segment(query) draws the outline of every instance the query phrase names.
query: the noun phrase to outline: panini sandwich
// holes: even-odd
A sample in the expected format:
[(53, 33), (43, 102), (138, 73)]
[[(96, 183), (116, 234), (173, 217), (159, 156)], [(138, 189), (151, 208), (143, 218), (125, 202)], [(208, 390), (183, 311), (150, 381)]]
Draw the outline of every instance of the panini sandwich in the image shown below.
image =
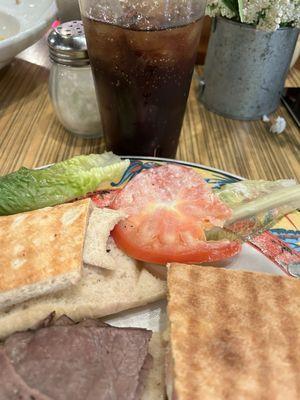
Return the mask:
[(169, 297), (168, 310), (171, 348), (169, 349), (167, 383), (169, 398), (179, 400), (234, 400), (238, 399), (249, 400), (299, 400), (300, 396), (300, 281), (290, 278), (243, 271), (238, 271), (178, 264), (170, 264), (168, 272), (168, 281)]
[[(28, 300), (18, 304), (12, 299), (14, 305), (0, 312), (0, 340), (17, 331), (22, 331), (34, 326), (41, 320), (54, 311), (58, 317), (65, 314), (77, 321), (86, 318), (98, 318), (150, 303), (165, 297), (166, 293), (166, 282), (155, 277), (136, 261), (129, 257), (116, 247), (113, 241), (108, 239), (112, 219), (118, 220), (123, 215), (118, 211), (110, 210), (101, 213), (101, 231), (107, 233), (100, 248), (93, 255), (96, 266), (83, 264), (82, 270), (81, 268), (78, 282), (64, 289)], [(92, 240), (98, 241), (94, 234), (97, 230), (90, 223), (88, 228), (92, 234), (90, 238), (86, 238), (85, 247), (93, 248)], [(70, 253), (69, 258), (73, 258), (74, 254)]]

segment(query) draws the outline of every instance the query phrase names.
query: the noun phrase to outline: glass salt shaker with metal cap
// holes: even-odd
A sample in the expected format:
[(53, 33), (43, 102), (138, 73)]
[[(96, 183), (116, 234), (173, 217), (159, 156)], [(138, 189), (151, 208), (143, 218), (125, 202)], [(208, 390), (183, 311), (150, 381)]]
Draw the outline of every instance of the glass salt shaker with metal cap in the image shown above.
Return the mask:
[(62, 24), (51, 31), (48, 37), (48, 41), (50, 56), (52, 63), (49, 81), (49, 92), (58, 118), (64, 127), (69, 131), (78, 136), (88, 138), (96, 138), (102, 136), (102, 129), (101, 122), (92, 73), (89, 60), (83, 26), (81, 21), (71, 21)]

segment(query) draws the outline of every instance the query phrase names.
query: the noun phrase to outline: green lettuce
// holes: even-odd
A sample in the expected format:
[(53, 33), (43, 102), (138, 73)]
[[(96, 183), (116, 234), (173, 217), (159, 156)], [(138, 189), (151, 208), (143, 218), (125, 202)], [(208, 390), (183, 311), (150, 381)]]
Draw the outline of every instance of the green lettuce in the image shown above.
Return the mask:
[(206, 232), (206, 236), (207, 240), (216, 240), (227, 239), (231, 240), (238, 239), (242, 241), (247, 241), (275, 225), (283, 216), (295, 210), (300, 207), (300, 185), (297, 185), (295, 181), (291, 180), (267, 181), (244, 181), (226, 185), (220, 189), (215, 191), (220, 200), (228, 205), (233, 210), (231, 218), (225, 222), (223, 228), (214, 228)]
[(129, 166), (129, 160), (122, 161), (119, 157), (110, 152), (109, 153), (85, 155), (78, 156), (42, 169), (31, 169), (23, 168), (5, 176), (0, 177), (0, 215), (8, 215), (60, 204), (85, 195), (98, 189), (111, 189), (111, 183), (120, 180), (127, 167)]
[(266, 195), (273, 194), (276, 196), (276, 192), (282, 189), (286, 189), (296, 185), (296, 182), (293, 180), (279, 180), (275, 181), (255, 180), (245, 180), (225, 185), (219, 189), (213, 192), (219, 197), (219, 199), (233, 209), (244, 204), (262, 197)]

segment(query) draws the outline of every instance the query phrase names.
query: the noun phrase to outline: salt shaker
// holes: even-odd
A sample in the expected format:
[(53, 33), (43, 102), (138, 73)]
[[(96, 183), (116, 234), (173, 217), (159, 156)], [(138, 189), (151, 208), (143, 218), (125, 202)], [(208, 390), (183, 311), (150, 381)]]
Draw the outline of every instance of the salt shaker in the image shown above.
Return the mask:
[(102, 136), (102, 129), (100, 116), (92, 74), (88, 55), (86, 41), (82, 21), (70, 21), (60, 25), (51, 31), (48, 37), (48, 41), (50, 56), (52, 63), (49, 81), (49, 92), (58, 118), (64, 127), (72, 133), (78, 136), (88, 138), (94, 138)]

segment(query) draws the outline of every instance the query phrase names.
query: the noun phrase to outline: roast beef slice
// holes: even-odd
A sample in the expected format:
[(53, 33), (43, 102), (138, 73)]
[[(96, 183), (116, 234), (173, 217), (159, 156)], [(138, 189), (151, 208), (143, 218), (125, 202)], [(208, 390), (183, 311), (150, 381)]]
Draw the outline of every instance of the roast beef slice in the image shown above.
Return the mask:
[(29, 387), (23, 380), (16, 372), (10, 362), (3, 349), (1, 347), (0, 352), (0, 400), (53, 400), (48, 397), (42, 394), (38, 391)]
[[(59, 400), (138, 400), (140, 396), (140, 386), (144, 384), (140, 382), (140, 373), (144, 365), (148, 351), (148, 344), (151, 337), (151, 332), (140, 329), (121, 329), (108, 326), (95, 326), (95, 323), (88, 320), (72, 326), (70, 320), (63, 319), (61, 323), (37, 330), (28, 331), (14, 334), (7, 339), (4, 344), (5, 352), (17, 373), (27, 385), (52, 399)], [(144, 379), (145, 373), (141, 373), (141, 378)]]

